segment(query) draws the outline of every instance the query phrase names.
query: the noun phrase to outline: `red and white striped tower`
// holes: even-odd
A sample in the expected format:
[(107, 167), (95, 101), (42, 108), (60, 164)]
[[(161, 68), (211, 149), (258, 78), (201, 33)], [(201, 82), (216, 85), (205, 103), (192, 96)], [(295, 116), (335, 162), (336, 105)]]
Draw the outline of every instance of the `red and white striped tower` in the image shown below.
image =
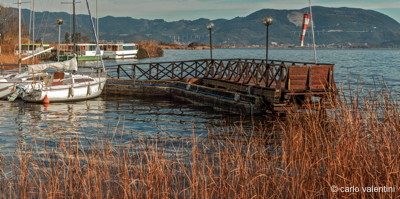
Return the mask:
[(304, 14), (303, 20), (302, 33), (300, 39), (301, 42), (301, 46), (304, 46), (304, 40), (306, 32), (307, 29), (311, 18), (311, 15), (309, 14)]

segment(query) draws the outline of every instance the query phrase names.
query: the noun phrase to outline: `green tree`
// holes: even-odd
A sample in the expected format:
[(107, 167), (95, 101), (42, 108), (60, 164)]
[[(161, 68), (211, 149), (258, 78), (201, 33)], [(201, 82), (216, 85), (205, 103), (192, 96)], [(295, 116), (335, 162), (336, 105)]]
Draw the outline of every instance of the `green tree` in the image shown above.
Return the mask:
[(65, 34), (64, 41), (65, 39), (65, 43), (70, 43), (71, 41), (71, 34), (67, 32)]
[(71, 40), (77, 43), (81, 42), (82, 40), (82, 34), (79, 32), (75, 33), (73, 36), (73, 40)]

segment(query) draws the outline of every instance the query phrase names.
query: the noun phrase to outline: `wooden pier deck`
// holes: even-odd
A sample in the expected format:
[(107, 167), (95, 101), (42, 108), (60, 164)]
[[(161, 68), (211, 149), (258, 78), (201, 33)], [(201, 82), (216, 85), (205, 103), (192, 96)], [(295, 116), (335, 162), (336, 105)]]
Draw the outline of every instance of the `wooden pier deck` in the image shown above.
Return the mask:
[(319, 64), (300, 62), (273, 60), (266, 61), (259, 59), (228, 59), (224, 60), (197, 60), (173, 62), (121, 64), (109, 67), (109, 78), (105, 93), (116, 94), (166, 95), (213, 107), (215, 110), (244, 114), (261, 114), (294, 111), (314, 107), (322, 109), (330, 107), (330, 99), (336, 95), (337, 91), (334, 80), (333, 70), (334, 64)]

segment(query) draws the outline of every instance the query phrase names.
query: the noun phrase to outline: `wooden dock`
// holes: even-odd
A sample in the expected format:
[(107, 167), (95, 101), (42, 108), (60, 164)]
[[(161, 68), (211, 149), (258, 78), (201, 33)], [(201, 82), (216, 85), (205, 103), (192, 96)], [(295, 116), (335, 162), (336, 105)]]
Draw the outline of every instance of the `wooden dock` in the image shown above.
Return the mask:
[(259, 114), (288, 112), (312, 108), (319, 109), (330, 108), (330, 99), (334, 98), (337, 92), (334, 80), (333, 70), (334, 64), (319, 64), (300, 62), (273, 60), (266, 61), (259, 59), (229, 59), (225, 60), (197, 60), (174, 62), (121, 64), (110, 67), (108, 72), (110, 77), (106, 86), (105, 94), (131, 95), (162, 96), (186, 100), (198, 105), (206, 105), (220, 111), (238, 114)]

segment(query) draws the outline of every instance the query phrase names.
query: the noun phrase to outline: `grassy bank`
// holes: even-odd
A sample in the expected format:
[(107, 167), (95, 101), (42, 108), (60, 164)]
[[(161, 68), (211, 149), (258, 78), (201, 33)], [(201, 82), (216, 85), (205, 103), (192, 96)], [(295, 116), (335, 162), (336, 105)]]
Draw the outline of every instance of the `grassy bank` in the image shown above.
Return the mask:
[[(56, 148), (36, 151), (34, 146), (19, 145), (20, 149), (16, 152), (14, 161), (4, 157), (1, 159), (0, 198), (344, 198), (395, 198), (400, 196), (399, 178), (400, 174), (400, 123), (398, 103), (388, 95), (384, 95), (361, 99), (353, 98), (350, 102), (343, 98), (331, 103), (338, 107), (327, 116), (310, 111), (289, 115), (285, 121), (278, 120), (265, 124), (255, 124), (252, 129), (246, 129), (239, 125), (227, 127), (219, 131), (210, 131), (207, 139), (195, 137), (177, 141), (141, 139), (121, 142), (113, 140), (100, 139), (87, 147), (82, 147), (77, 140), (67, 139), (59, 142)], [(383, 192), (375, 193), (363, 192), (362, 188), (373, 187), (394, 187), (396, 192)], [(360, 192), (334, 192), (336, 188), (357, 187)]]

